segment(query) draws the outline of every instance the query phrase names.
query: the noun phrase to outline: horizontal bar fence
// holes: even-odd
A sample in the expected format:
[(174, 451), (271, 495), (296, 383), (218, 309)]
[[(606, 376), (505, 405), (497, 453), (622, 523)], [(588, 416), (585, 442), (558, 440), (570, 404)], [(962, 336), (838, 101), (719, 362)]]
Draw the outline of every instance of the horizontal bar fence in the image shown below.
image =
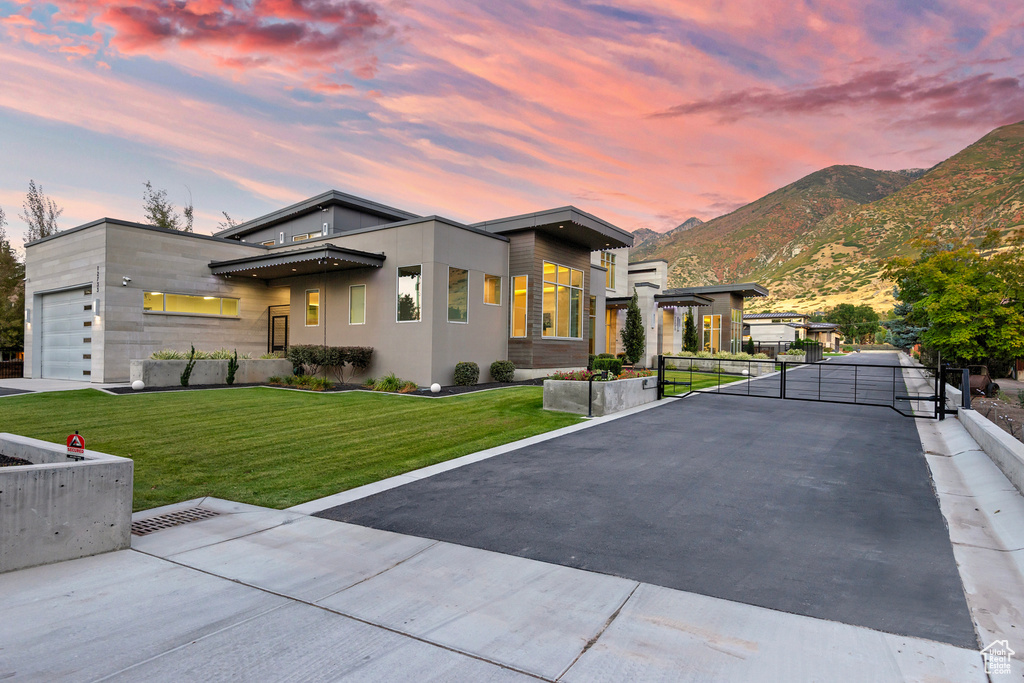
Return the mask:
[(943, 419), (951, 411), (945, 408), (945, 372), (939, 373), (935, 367), (923, 368), (931, 377), (929, 394), (910, 394), (904, 380), (902, 366), (855, 363), (791, 361), (775, 359), (756, 359), (736, 360), (679, 356), (658, 356), (658, 398), (687, 395), (696, 391), (729, 395), (887, 407), (907, 417)]
[(0, 361), (0, 379), (5, 379), (22, 378), (24, 371), (24, 362), (20, 360), (13, 360), (9, 361)]

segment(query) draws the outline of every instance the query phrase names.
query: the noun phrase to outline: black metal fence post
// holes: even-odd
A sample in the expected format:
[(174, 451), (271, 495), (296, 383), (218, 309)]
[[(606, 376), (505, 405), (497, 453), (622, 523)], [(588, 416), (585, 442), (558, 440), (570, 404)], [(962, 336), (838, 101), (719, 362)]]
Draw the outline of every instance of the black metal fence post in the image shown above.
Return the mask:
[(970, 373), (968, 368), (962, 368), (962, 375), (961, 385), (962, 395), (962, 408), (970, 410), (971, 408), (971, 402), (972, 400), (970, 388)]
[(936, 367), (939, 387), (938, 398), (936, 402), (936, 406), (938, 414), (938, 419), (941, 421), (945, 419), (946, 411), (946, 385), (945, 370), (941, 365)]
[(664, 391), (666, 376), (665, 368), (666, 368), (664, 355), (658, 355), (658, 377), (657, 400), (660, 400), (664, 398)]
[(785, 399), (786, 397), (786, 373), (787, 361), (781, 361), (780, 390), (780, 398)]

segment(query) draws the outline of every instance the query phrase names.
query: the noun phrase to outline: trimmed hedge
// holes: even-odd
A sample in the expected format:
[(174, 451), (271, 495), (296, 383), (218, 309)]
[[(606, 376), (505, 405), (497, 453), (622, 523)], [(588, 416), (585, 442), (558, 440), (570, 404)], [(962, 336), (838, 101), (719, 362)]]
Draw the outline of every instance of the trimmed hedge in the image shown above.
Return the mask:
[(515, 366), (513, 362), (506, 360), (498, 360), (491, 364), (490, 369), (490, 374), (493, 379), (498, 382), (506, 383), (514, 381)]
[(598, 372), (606, 370), (612, 375), (618, 376), (622, 370), (623, 362), (621, 359), (613, 358), (599, 358), (594, 361), (593, 370)]
[(454, 378), (456, 385), (465, 386), (471, 386), (476, 384), (479, 378), (479, 366), (474, 362), (460, 362), (455, 365)]
[(373, 347), (344, 347), (316, 345), (293, 345), (288, 348), (287, 358), (296, 367), (303, 367), (308, 375), (316, 375), (322, 369), (332, 368), (335, 373), (340, 375), (346, 364), (356, 370), (366, 370), (372, 361)]

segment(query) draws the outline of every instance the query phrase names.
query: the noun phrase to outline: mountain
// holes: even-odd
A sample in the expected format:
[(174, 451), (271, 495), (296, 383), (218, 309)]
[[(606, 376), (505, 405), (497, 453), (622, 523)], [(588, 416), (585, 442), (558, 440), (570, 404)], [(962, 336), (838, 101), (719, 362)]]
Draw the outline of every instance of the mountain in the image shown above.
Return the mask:
[(690, 217), (685, 221), (671, 231), (668, 232), (684, 231), (689, 230), (698, 226), (704, 222), (700, 219), (695, 217)]
[(838, 303), (867, 303), (884, 313), (892, 307), (892, 283), (880, 278), (885, 261), (894, 256), (915, 254), (914, 240), (929, 232), (949, 238), (976, 238), (993, 226), (1007, 234), (1024, 223), (1024, 122), (996, 129), (971, 146), (929, 170), (879, 171), (852, 166), (834, 166), (811, 174), (733, 212), (685, 231), (673, 231), (660, 238), (642, 243), (632, 258), (639, 260), (662, 258), (670, 262), (670, 286), (756, 281), (768, 287), (772, 297), (747, 301), (751, 310), (776, 309), (812, 310), (833, 306)]
[(635, 248), (649, 241), (659, 238), (662, 234), (647, 228), (640, 228), (632, 232), (634, 239), (633, 247)]

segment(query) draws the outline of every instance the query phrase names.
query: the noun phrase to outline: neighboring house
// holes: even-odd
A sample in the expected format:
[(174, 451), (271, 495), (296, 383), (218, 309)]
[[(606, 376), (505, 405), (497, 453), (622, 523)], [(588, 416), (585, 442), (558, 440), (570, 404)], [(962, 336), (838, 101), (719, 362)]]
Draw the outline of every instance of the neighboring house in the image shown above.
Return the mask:
[(130, 362), (163, 348), (235, 349), (255, 356), (296, 343), (371, 347), (375, 350), (368, 376), (391, 372), (422, 385), (451, 383), (456, 362), (477, 361), (486, 382), (490, 362), (507, 358), (516, 362), (518, 377), (543, 376), (555, 369), (586, 367), (593, 320), (604, 317), (605, 269), (591, 266), (591, 253), (601, 249), (627, 249), (633, 235), (582, 211), (567, 207), (469, 225), (436, 216), (423, 217), (333, 190), (207, 237), (106, 218), (26, 244), (26, 376), (113, 382), (128, 380)]
[(693, 314), (700, 346), (716, 351), (741, 352), (741, 331), (745, 298), (768, 296), (767, 290), (759, 285), (751, 283), (675, 288), (668, 288), (668, 264), (664, 259), (628, 263), (628, 249), (592, 253), (592, 265), (604, 267), (606, 275), (605, 290), (604, 334), (597, 333), (593, 352), (622, 352), (621, 331), (624, 327), (626, 312), (635, 287), (647, 337), (646, 353), (639, 363), (652, 367), (658, 354), (677, 355), (681, 353), (685, 318), (688, 312)]
[(839, 343), (838, 324), (810, 322), (808, 315), (791, 312), (767, 313), (747, 314), (743, 316), (744, 336), (749, 336), (755, 343), (772, 344), (787, 344), (801, 338), (819, 342), (829, 348), (837, 348)]

